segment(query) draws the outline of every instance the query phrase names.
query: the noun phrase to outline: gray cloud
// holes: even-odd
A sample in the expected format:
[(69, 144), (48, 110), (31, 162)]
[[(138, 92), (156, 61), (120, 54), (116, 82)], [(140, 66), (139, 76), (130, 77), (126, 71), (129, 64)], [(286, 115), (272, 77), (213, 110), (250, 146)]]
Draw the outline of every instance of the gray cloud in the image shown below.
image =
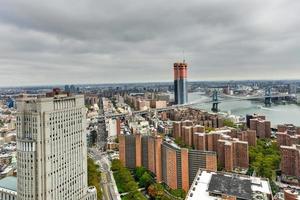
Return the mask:
[(259, 0), (248, 1), (234, 0), (193, 0), (187, 1), (173, 0), (168, 1), (154, 0), (150, 1), (124, 0), (107, 1), (99, 0), (74, 1), (68, 0), (64, 1), (54, 0), (50, 1), (28, 0), (3, 0), (0, 6), (0, 86), (43, 84), (74, 83), (134, 82), (141, 81), (172, 81), (172, 63), (182, 59), (182, 51), (185, 51), (186, 59), (189, 64), (189, 80), (252, 79), (265, 79), (300, 78), (299, 56), (300, 46), (300, 18), (298, 14), (300, 7), (300, 2), (292, 0), (267, 0), (263, 2)]

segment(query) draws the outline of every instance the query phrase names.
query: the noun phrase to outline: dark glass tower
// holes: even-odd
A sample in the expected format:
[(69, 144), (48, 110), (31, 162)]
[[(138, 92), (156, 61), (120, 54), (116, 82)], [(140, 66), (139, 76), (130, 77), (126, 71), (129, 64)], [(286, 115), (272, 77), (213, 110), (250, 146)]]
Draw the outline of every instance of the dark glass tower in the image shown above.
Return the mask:
[(175, 104), (184, 104), (188, 102), (187, 85), (187, 65), (184, 61), (183, 63), (174, 63), (174, 90)]

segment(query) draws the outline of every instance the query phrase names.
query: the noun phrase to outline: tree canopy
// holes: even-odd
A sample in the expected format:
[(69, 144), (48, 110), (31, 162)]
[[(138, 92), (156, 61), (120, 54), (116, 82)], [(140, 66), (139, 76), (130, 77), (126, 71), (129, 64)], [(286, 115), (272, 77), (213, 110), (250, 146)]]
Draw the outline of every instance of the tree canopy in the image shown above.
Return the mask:
[(277, 143), (271, 140), (263, 139), (259, 139), (257, 142), (257, 146), (253, 147), (250, 147), (249, 153), (250, 165), (250, 170), (251, 172), (255, 171), (257, 176), (265, 177), (266, 178), (273, 179), (275, 176), (275, 170), (279, 169), (280, 161), (281, 160), (279, 148), (277, 145)]
[(98, 171), (99, 166), (95, 164), (93, 160), (90, 158), (88, 158), (88, 176), (88, 185), (91, 186), (95, 186), (97, 190), (97, 199), (100, 200), (102, 199), (102, 194), (100, 184), (101, 178), (101, 174), (99, 170)]

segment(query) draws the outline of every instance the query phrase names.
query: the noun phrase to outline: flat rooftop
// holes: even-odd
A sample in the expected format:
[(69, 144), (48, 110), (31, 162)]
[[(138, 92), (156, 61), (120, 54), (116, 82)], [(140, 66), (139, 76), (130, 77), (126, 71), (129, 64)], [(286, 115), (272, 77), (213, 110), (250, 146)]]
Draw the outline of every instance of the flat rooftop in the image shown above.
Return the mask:
[(209, 182), (208, 192), (214, 193), (217, 194), (226, 194), (231, 196), (235, 196), (238, 198), (251, 200), (252, 198), (251, 180), (246, 179), (244, 180), (234, 176), (228, 176), (220, 174), (213, 174), (211, 177), (210, 184)]
[(212, 172), (207, 171), (203, 171), (199, 169), (194, 181), (187, 195), (186, 200), (221, 200), (223, 195), (234, 196), (238, 199), (249, 200), (253, 200), (258, 198), (262, 200), (268, 200), (271, 195), (271, 189), (268, 180), (255, 177), (240, 175), (232, 173)]
[(0, 180), (0, 188), (4, 188), (8, 190), (10, 190), (16, 192), (17, 190), (17, 177), (11, 176), (7, 176), (9, 177), (6, 177)]

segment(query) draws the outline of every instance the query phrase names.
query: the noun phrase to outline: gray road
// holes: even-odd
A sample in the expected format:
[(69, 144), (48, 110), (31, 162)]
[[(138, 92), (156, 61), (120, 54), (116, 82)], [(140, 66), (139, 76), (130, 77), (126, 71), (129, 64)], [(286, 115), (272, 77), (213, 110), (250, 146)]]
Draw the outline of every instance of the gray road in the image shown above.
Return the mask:
[(107, 157), (107, 154), (98, 150), (95, 148), (91, 148), (90, 151), (90, 156), (100, 165), (101, 171), (101, 185), (103, 193), (103, 196), (104, 200), (119, 200), (120, 198), (118, 191), (117, 191), (115, 183), (113, 179), (113, 175), (111, 171), (110, 170), (110, 162)]

